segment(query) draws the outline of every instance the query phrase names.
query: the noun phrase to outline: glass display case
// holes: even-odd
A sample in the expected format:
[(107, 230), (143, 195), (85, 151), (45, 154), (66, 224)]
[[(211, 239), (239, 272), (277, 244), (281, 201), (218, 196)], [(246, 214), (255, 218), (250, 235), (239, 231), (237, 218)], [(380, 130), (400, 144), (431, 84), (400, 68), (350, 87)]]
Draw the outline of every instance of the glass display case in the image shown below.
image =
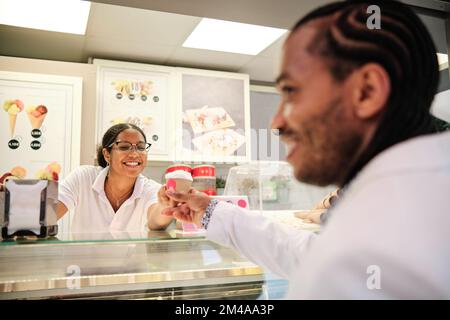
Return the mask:
[(247, 196), (249, 201), (249, 206), (250, 210), (260, 213), (279, 222), (287, 224), (297, 228), (310, 230), (316, 232), (320, 231), (320, 225), (312, 223), (310, 219), (300, 219), (307, 214), (314, 214), (318, 211), (315, 208), (318, 203), (331, 192), (336, 190), (334, 186), (328, 187), (318, 187), (298, 182), (293, 175), (293, 169), (287, 162), (277, 161), (254, 161), (249, 163), (240, 165), (230, 168), (226, 182), (224, 196)]
[[(263, 269), (248, 261), (232, 250), (211, 242), (199, 235), (186, 235), (173, 230), (147, 233), (111, 233), (58, 235), (57, 237), (44, 240), (0, 241), (0, 299), (136, 299), (254, 299), (269, 297)], [(271, 290), (285, 290), (285, 282), (271, 281)]]
[(305, 184), (297, 181), (294, 176), (292, 167), (286, 162), (278, 161), (254, 161), (247, 164), (240, 165), (230, 168), (224, 192), (224, 195), (247, 195), (249, 199), (250, 210), (307, 210), (313, 208), (318, 201), (335, 188), (331, 187), (323, 188)]

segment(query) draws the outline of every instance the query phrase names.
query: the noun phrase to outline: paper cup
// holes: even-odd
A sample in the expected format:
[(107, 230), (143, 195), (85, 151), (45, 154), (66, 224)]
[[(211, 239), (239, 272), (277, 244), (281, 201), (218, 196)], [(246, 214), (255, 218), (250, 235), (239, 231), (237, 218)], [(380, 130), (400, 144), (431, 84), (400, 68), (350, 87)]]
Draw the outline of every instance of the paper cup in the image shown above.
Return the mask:
[(188, 192), (190, 189), (192, 185), (192, 181), (187, 180), (183, 179), (169, 179), (166, 184), (166, 185), (168, 189), (172, 188), (176, 190), (174, 191), (181, 192)]

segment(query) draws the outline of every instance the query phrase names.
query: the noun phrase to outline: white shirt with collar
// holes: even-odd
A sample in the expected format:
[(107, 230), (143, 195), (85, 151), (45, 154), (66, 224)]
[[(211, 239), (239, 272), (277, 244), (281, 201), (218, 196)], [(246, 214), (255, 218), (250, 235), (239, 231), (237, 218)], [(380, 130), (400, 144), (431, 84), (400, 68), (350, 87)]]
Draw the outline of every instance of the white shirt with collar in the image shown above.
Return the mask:
[(104, 184), (109, 168), (105, 168), (92, 166), (80, 166), (68, 175), (59, 185), (59, 199), (69, 210), (73, 212), (73, 217), (71, 223), (71, 232), (79, 233), (84, 232), (97, 232), (124, 231), (141, 232), (147, 230), (147, 212), (150, 206), (157, 202), (157, 195), (160, 185), (142, 175), (138, 176), (135, 184), (133, 194), (121, 206), (116, 213), (105, 195)]
[(358, 175), (351, 183), (336, 207), (332, 209), (327, 222), (319, 235), (273, 222), (256, 213), (252, 213), (226, 203), (219, 203), (212, 214), (206, 233), (209, 239), (235, 248), (248, 258), (289, 280), (288, 299), (450, 299), (450, 132), (414, 138), (396, 145), (377, 155)]

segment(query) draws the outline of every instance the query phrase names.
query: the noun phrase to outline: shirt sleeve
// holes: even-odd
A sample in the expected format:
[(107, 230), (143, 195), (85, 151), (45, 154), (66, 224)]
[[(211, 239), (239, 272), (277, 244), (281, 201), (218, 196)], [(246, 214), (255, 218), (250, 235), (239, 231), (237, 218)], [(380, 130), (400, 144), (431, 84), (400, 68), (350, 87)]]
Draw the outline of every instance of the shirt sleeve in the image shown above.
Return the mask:
[(154, 204), (158, 202), (158, 192), (161, 186), (160, 184), (152, 180), (148, 180), (146, 184), (146, 191), (144, 197), (146, 197), (146, 200), (144, 206), (144, 211), (147, 212), (150, 207)]
[(253, 262), (284, 278), (289, 278), (291, 274), (297, 270), (311, 242), (317, 236), (313, 232), (305, 230), (300, 230), (272, 220), (261, 215), (221, 201), (217, 205), (212, 214), (207, 230), (207, 238), (222, 245), (234, 248), (241, 254)]
[(69, 174), (63, 181), (59, 183), (58, 196), (58, 200), (62, 202), (68, 209), (70, 211), (76, 207), (79, 200), (81, 181), (81, 176), (82, 172), (80, 167)]
[(144, 212), (143, 212), (141, 224), (143, 228), (143, 230), (147, 232), (151, 230), (148, 225), (148, 211), (150, 207), (154, 204), (158, 202), (158, 198), (157, 195), (159, 190), (161, 186), (160, 184), (154, 181), (149, 179), (146, 184), (146, 190), (144, 196), (146, 200), (144, 204)]

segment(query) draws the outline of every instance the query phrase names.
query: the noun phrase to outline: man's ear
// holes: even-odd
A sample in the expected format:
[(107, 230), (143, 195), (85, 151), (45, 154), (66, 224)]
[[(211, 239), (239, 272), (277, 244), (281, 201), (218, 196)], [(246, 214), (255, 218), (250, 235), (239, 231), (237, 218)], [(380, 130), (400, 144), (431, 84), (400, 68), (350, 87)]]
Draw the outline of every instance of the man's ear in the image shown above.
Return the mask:
[(103, 148), (102, 151), (102, 153), (105, 159), (108, 163), (109, 165), (110, 161), (110, 152), (105, 148)]
[(384, 109), (390, 96), (391, 88), (390, 78), (387, 72), (383, 67), (376, 63), (367, 63), (353, 72), (352, 79), (352, 104), (354, 107), (354, 115), (360, 119), (369, 119), (378, 116)]

